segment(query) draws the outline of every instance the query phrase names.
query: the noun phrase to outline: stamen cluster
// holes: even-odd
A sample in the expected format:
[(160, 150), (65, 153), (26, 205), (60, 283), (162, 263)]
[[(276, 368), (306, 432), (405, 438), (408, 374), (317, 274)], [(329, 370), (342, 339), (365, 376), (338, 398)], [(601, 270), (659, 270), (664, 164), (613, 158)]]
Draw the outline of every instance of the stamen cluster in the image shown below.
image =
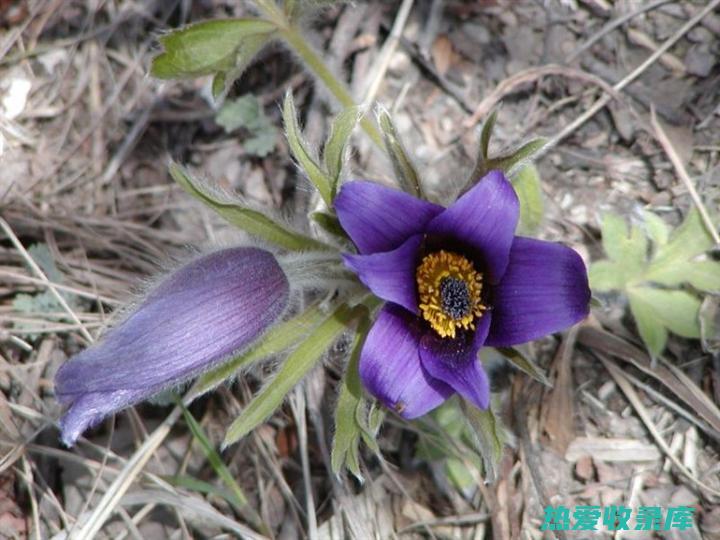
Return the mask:
[(481, 303), (482, 281), (482, 274), (476, 271), (472, 263), (466, 258), (456, 253), (441, 250), (424, 256), (416, 272), (419, 297), (419, 307), (423, 317), (441, 337), (455, 338), (457, 328), (475, 330), (474, 321), (481, 316), (486, 307)]

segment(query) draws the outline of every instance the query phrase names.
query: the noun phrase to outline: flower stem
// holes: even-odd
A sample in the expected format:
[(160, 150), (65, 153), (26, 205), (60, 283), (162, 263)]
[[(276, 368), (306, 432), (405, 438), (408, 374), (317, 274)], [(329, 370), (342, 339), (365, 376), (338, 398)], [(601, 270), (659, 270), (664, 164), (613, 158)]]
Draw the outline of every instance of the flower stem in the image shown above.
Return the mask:
[[(326, 87), (345, 109), (356, 105), (350, 93), (345, 84), (334, 76), (321, 57), (306, 40), (295, 24), (290, 22), (282, 11), (276, 6), (272, 0), (256, 0), (257, 5), (266, 17), (273, 21), (278, 27), (279, 34), (289, 47), (294, 50), (314, 75), (323, 82)], [(364, 117), (360, 122), (361, 127), (373, 141), (377, 145), (382, 148), (383, 142), (381, 134), (372, 122)]]
[[(344, 108), (349, 108), (355, 106), (355, 102), (345, 85), (333, 75), (322, 59), (294, 26), (290, 25), (280, 30), (280, 34), (292, 49), (300, 56), (307, 66), (323, 83)], [(360, 122), (361, 127), (378, 146), (383, 147), (382, 136), (369, 119), (363, 118)]]

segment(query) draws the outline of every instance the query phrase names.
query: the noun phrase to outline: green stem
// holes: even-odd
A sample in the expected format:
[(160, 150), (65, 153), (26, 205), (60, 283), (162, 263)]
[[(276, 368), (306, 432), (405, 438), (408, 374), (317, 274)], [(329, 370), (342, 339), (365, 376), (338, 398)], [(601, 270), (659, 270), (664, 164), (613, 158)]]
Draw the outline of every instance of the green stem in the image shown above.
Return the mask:
[[(319, 55), (305, 39), (296, 26), (288, 20), (286, 16), (272, 0), (255, 0), (256, 4), (265, 15), (278, 26), (279, 34), (284, 40), (300, 57), (317, 78), (321, 80), (332, 94), (345, 109), (356, 105), (349, 91), (343, 82), (336, 78)], [(363, 118), (359, 124), (376, 145), (383, 149), (383, 140), (379, 131), (369, 119)]]
[[(336, 78), (320, 57), (294, 26), (290, 25), (280, 29), (280, 34), (290, 47), (300, 56), (307, 66), (325, 85), (342, 106), (346, 108), (354, 107), (356, 105), (350, 93), (342, 82)], [(360, 123), (363, 129), (377, 146), (384, 147), (381, 134), (369, 119), (363, 118)]]

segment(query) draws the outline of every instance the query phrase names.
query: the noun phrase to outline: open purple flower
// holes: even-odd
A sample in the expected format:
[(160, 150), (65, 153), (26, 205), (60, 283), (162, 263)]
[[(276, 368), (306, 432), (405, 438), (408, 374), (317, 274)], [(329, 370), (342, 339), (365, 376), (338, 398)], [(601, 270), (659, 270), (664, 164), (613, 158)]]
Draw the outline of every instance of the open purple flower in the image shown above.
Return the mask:
[(358, 248), (359, 255), (344, 255), (345, 263), (375, 295), (386, 301), (367, 337), (360, 357), (359, 370), (364, 386), (383, 403), (407, 419), (426, 414), (456, 392), (482, 410), (489, 406), (489, 382), (477, 355), (482, 345), (505, 347), (530, 341), (573, 325), (588, 315), (590, 295), (585, 264), (575, 251), (562, 245), (513, 235), (519, 218), (519, 201), (512, 186), (500, 171), (492, 171), (447, 209), (371, 182), (359, 181), (346, 183), (336, 198), (335, 207), (340, 223)]
[(240, 247), (221, 250), (197, 259), (173, 273), (156, 287), (130, 316), (106, 334), (100, 342), (73, 357), (60, 368), (55, 378), (55, 391), (59, 402), (71, 406), (60, 422), (63, 442), (70, 447), (87, 428), (96, 424), (109, 414), (148, 398), (161, 391), (186, 381), (246, 348), (280, 316), (287, 304), (289, 293), (288, 279), (272, 254), (257, 248)]

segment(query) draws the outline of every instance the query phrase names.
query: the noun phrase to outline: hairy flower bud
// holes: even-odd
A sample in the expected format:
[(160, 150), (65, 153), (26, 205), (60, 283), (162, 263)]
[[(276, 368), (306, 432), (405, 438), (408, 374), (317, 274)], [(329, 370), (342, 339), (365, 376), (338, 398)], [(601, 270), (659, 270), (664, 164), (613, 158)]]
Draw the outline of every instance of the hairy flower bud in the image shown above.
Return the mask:
[(70, 447), (87, 428), (94, 426), (109, 414), (144, 400), (163, 390), (185, 382), (243, 350), (258, 338), (282, 313), (287, 304), (290, 284), (272, 253), (256, 248), (241, 247), (221, 250), (194, 260), (171, 274), (154, 289), (134, 312), (105, 335), (101, 341), (72, 358), (59, 369), (55, 379), (55, 390), (58, 400), (70, 407), (60, 422), (63, 442)]

